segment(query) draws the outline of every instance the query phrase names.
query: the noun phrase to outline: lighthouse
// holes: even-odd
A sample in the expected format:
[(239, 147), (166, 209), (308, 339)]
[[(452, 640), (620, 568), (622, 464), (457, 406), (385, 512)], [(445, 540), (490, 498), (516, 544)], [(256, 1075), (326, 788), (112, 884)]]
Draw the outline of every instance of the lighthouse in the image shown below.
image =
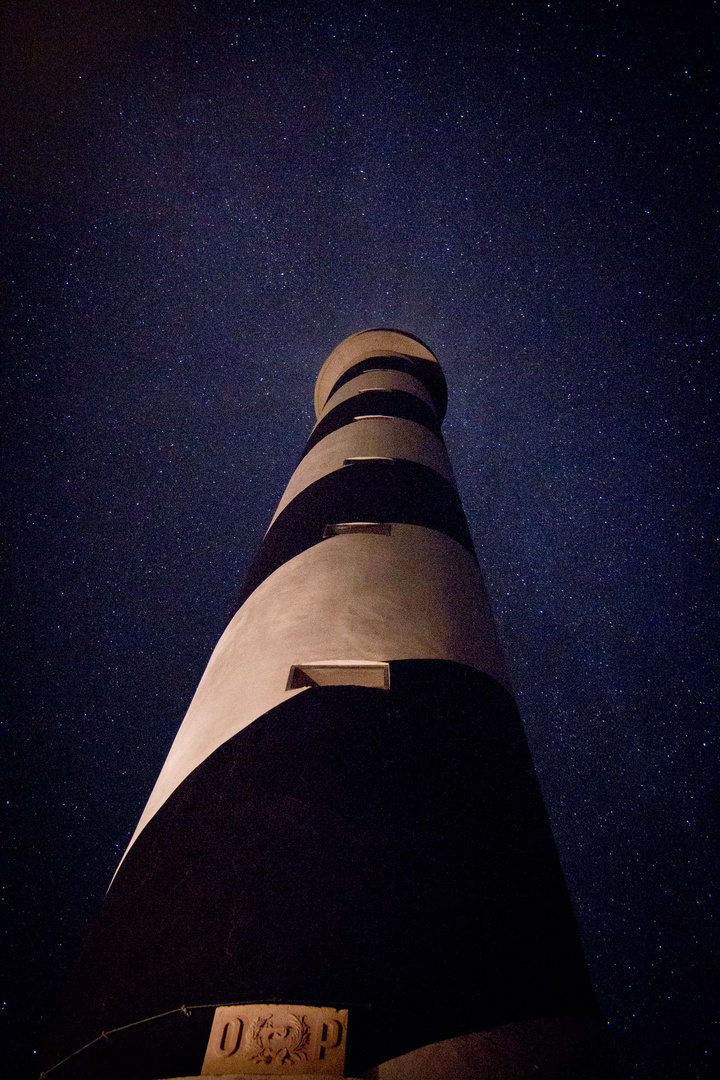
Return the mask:
[(441, 430), (447, 402), (446, 381), (436, 356), (412, 334), (372, 328), (338, 344), (320, 370), (315, 389), (316, 424), (248, 572), (237, 612), (217, 644), (106, 897), (57, 1020), (45, 1060), (45, 1075), (56, 1080), (156, 1080), (193, 1076), (338, 1076), (402, 1080), (605, 1080), (613, 1075), (573, 913)]

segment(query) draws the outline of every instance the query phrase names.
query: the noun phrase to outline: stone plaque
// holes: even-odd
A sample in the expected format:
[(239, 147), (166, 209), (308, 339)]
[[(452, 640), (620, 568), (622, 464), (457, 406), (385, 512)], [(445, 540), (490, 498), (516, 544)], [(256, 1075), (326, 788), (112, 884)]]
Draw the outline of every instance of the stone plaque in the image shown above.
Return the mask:
[(217, 1008), (202, 1068), (202, 1076), (249, 1074), (272, 1076), (307, 1074), (321, 1074), (343, 1077), (348, 1011), (325, 1007), (257, 1004)]

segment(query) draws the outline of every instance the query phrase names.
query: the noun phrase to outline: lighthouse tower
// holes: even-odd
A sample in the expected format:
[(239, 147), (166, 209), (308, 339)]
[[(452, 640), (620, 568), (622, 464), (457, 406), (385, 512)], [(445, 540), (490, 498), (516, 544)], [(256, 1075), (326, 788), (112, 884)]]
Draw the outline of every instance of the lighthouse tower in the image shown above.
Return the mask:
[(368, 330), (344, 340), (329, 356), (316, 380), (316, 423), (247, 576), (241, 605), (214, 651), (117, 873), (65, 1001), (46, 1059), (46, 1075), (57, 1080), (152, 1080), (182, 1076), (364, 1076), (392, 1080), (599, 1080), (613, 1075), (579, 937), (441, 430), (448, 392), (438, 360), (417, 338), (394, 330)]

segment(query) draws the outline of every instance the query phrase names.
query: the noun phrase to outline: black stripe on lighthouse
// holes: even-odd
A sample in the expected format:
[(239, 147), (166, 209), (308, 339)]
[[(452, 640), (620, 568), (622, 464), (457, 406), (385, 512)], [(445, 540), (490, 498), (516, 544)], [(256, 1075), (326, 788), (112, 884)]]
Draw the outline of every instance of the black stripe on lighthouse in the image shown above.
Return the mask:
[(400, 390), (383, 390), (370, 389), (361, 391), (332, 408), (316, 425), (307, 442), (302, 456), (306, 455), (319, 441), (332, 432), (352, 422), (359, 417), (367, 415), (377, 415), (412, 420), (422, 425), (441, 438), (439, 421), (433, 409), (414, 394)]
[(322, 541), (327, 527), (342, 522), (376, 522), (418, 525), (445, 533), (475, 556), (475, 551), (459, 496), (453, 485), (429, 467), (406, 460), (360, 460), (325, 475), (301, 491), (275, 519), (250, 567), (241, 595), (240, 604), (276, 569), (309, 547)]
[(444, 419), (447, 406), (447, 385), (439, 364), (420, 357), (395, 356), (376, 356), (364, 359), (348, 368), (337, 380), (327, 397), (325, 404), (329, 402), (334, 394), (343, 386), (356, 377), (369, 371), (382, 370), (393, 370), (411, 375), (423, 384), (430, 394), (435, 404), (440, 422)]

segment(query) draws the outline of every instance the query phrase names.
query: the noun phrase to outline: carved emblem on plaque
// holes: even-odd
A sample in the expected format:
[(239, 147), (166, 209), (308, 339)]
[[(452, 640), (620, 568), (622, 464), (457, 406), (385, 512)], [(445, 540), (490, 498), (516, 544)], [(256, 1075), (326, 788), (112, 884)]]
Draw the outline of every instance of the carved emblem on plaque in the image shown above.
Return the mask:
[(344, 1073), (345, 1051), (347, 1028), (347, 1011), (326, 1007), (264, 1004), (235, 1006), (223, 1006), (216, 1009), (202, 1070), (202, 1076), (243, 1075), (288, 1076), (308, 1074), (342, 1077)]
[(275, 1064), (280, 1067), (307, 1060), (310, 1037), (310, 1028), (304, 1016), (292, 1014), (284, 1021), (278, 1022), (272, 1014), (268, 1016), (257, 1017), (250, 1030), (250, 1040), (257, 1050), (252, 1057), (253, 1063)]

